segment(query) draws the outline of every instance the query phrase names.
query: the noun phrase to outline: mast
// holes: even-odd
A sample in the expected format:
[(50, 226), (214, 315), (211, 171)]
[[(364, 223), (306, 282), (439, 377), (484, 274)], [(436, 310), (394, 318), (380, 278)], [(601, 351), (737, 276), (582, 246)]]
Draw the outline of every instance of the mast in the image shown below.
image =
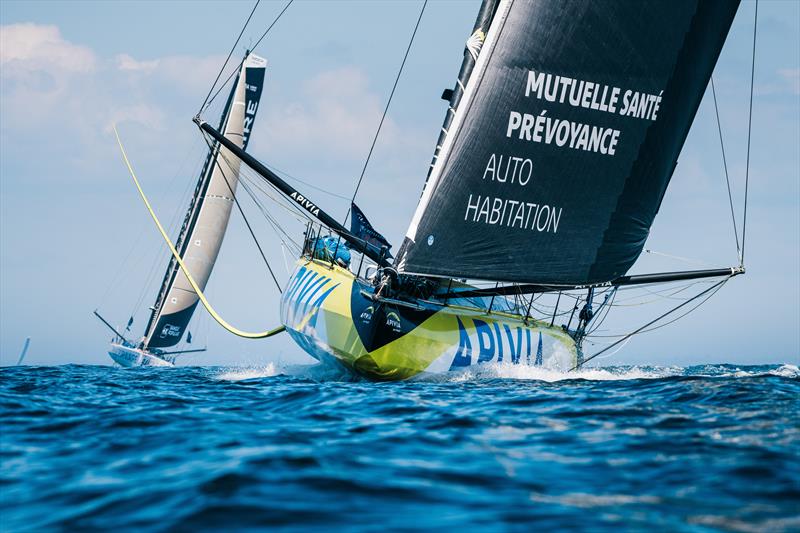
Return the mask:
[(472, 72), (488, 31), (499, 0), (483, 0), (480, 8), (471, 34), (465, 45), (464, 55), (454, 89), (446, 89), (442, 95), (442, 99), (448, 101), (448, 108), (436, 145), (434, 153), (426, 178), (426, 185), (447, 136), (467, 84)]

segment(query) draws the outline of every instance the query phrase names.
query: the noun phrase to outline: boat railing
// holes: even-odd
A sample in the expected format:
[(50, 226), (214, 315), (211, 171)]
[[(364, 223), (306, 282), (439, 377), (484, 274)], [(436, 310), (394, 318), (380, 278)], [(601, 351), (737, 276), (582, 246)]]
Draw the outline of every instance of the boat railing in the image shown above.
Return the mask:
[[(370, 271), (375, 272), (379, 266), (365, 253), (367, 242), (360, 246), (349, 244), (324, 225), (310, 220), (306, 227), (301, 256), (306, 258), (320, 260), (330, 264), (331, 268), (338, 266), (348, 270), (358, 278), (368, 281)], [(317, 251), (317, 242), (324, 237), (336, 238), (336, 242), (332, 253), (321, 253)], [(350, 260), (344, 264), (339, 257), (340, 247), (346, 247), (350, 256)]]

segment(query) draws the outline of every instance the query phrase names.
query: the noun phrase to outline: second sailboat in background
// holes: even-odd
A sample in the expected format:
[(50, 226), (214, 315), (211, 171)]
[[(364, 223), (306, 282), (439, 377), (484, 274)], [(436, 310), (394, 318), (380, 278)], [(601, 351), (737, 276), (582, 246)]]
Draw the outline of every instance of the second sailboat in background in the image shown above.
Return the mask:
[[(229, 222), (239, 178), (240, 159), (229, 150), (214, 143), (209, 145), (209, 151), (175, 246), (200, 289), (205, 288), (217, 258)], [(178, 344), (187, 332), (187, 327), (198, 303), (198, 296), (173, 256), (169, 263), (143, 335), (139, 340), (133, 341), (120, 332), (99, 315), (95, 313), (114, 333), (109, 354), (114, 361), (123, 366), (171, 366), (178, 355), (200, 351), (204, 349), (166, 350)], [(238, 148), (246, 150), (256, 116), (265, 78), (266, 60), (256, 55), (248, 53), (242, 63), (221, 117), (219, 129), (225, 139)]]

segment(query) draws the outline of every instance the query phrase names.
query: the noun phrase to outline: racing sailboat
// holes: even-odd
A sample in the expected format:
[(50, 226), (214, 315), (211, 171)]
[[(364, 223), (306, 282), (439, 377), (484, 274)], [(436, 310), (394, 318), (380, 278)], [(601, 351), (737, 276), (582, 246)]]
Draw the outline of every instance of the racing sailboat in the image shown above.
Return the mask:
[[(239, 160), (226, 148), (222, 148), (216, 143), (210, 144), (208, 154), (182, 225), (176, 245), (182, 259), (197, 284), (204, 290), (219, 253), (232, 210), (239, 177)], [(198, 296), (178, 264), (176, 257), (171, 257), (143, 336), (135, 343), (94, 312), (114, 333), (109, 354), (114, 361), (123, 366), (172, 366), (178, 355), (202, 351), (205, 349), (167, 350), (180, 342), (198, 303)], [(224, 108), (219, 126), (222, 138), (240, 151), (246, 150), (257, 112), (265, 76), (266, 60), (249, 52), (242, 63)], [(219, 163), (224, 158), (225, 165)]]
[[(675, 3), (643, 0), (638, 2), (483, 0), (467, 45), (455, 88), (443, 92), (448, 109), (418, 206), (395, 258), (391, 258), (389, 242), (369, 224), (364, 213), (353, 204), (349, 229), (198, 115), (195, 120), (204, 135), (219, 143), (282, 195), (282, 201), (308, 220), (299, 259), (280, 299), (281, 328), (248, 337), (266, 337), (284, 330), (313, 358), (375, 380), (401, 380), (490, 362), (571, 370), (692, 302), (711, 295), (732, 277), (744, 273), (743, 251), (735, 267), (635, 275), (626, 274), (642, 251), (738, 7), (738, 1), (683, 0)], [(584, 354), (584, 342), (597, 316), (609, 310), (618, 287), (706, 279), (714, 284), (597, 353)], [(533, 303), (540, 295), (553, 295), (556, 302), (551, 316), (542, 314)], [(572, 312), (558, 313), (562, 295), (573, 299)], [(567, 323), (555, 324), (556, 317), (569, 316)]]

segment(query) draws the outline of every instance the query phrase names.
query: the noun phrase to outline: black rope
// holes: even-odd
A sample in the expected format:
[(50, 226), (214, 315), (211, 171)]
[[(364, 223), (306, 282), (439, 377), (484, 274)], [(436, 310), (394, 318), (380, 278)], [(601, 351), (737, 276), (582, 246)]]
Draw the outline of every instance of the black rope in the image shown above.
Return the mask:
[(741, 249), (738, 236), (738, 232), (735, 215), (728, 169), (727, 165), (720, 119), (713, 77), (712, 75), (711, 82), (712, 92), (715, 110), (719, 136), (722, 155), (730, 207), (736, 243), (738, 258), (739, 256), (740, 264), (742, 260)]
[(726, 283), (730, 279), (729, 277), (722, 280), (688, 300), (659, 316), (653, 320), (645, 324), (636, 330), (622, 337), (622, 338), (586, 359), (580, 364), (573, 367), (570, 371), (574, 371), (583, 365), (633, 336), (641, 332), (658, 321), (687, 305), (691, 302), (695, 300)]
[(242, 36), (254, 13), (260, 2), (260, 0), (256, 0), (255, 4), (248, 17), (228, 55), (217, 75), (206, 97), (197, 114), (199, 116), (205, 108), (210, 96), (221, 76)]
[[(381, 119), (374, 137), (355, 189), (351, 199), (351, 204), (353, 203), (358, 192), (364, 176), (379, 135), (401, 75), (408, 56), (425, 9), (427, 4), (428, 0), (424, 0), (423, 4), (421, 9), (413, 31), (391, 91)], [(348, 206), (344, 221), (346, 223), (348, 217), (352, 206)]]
[(744, 208), (742, 242), (741, 265), (744, 266), (744, 259), (746, 228), (749, 178), (751, 137), (752, 115), (753, 94), (754, 80), (754, 72), (756, 48), (757, 24), (758, 0), (756, 0), (755, 5), (754, 20), (751, 75), (749, 106), (748, 129), (747, 147), (746, 170)]
[[(245, 223), (247, 228), (250, 233), (263, 260), (271, 276), (274, 281), (278, 291), (282, 294), (281, 285), (269, 263), (257, 238), (242, 208), (236, 195), (231, 186), (219, 161), (219, 156), (222, 156), (221, 152), (218, 152), (218, 157), (214, 158), (214, 161), (221, 173), (235, 203)], [(204, 139), (208, 145), (210, 150), (214, 149), (205, 135)]]
[[(241, 68), (246, 58), (241, 61), (236, 69), (234, 69), (225, 81), (213, 95), (204, 105), (198, 115), (199, 116), (207, 109), (222, 90), (232, 78)], [(278, 21), (293, 2), (295, 0), (289, 0), (281, 11), (256, 42), (251, 48), (251, 51), (255, 49)]]

